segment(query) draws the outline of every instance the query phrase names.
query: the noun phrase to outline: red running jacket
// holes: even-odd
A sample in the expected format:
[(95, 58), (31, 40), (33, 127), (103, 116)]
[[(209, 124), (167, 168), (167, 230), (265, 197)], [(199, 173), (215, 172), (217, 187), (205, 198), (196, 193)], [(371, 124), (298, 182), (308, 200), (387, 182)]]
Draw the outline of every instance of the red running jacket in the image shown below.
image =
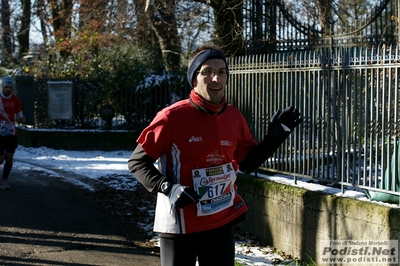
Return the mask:
[[(198, 169), (212, 169), (218, 166), (225, 165), (232, 166), (235, 172), (238, 170), (238, 163), (243, 160), (252, 147), (257, 145), (241, 112), (235, 107), (228, 104), (224, 112), (218, 115), (210, 115), (193, 107), (191, 102), (187, 99), (175, 103), (159, 112), (149, 126), (143, 130), (137, 141), (142, 147), (146, 154), (154, 158), (158, 158), (158, 170), (173, 182), (194, 188), (193, 173)], [(172, 208), (169, 198), (162, 193), (158, 193), (155, 217), (154, 231), (162, 233), (185, 234), (204, 231), (216, 228), (232, 222), (247, 211), (247, 206), (240, 196), (236, 192), (235, 178), (231, 179), (233, 186), (233, 193), (229, 194), (234, 196), (232, 205), (218, 211), (217, 205), (212, 205), (217, 208), (215, 213), (198, 216), (198, 207), (195, 203), (182, 209)], [(210, 202), (205, 199), (205, 203)]]

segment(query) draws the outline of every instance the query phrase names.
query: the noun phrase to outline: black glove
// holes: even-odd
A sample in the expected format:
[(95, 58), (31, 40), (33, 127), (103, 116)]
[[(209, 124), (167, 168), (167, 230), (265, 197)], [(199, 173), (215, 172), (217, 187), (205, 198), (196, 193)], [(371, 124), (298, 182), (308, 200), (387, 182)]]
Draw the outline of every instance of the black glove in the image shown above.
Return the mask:
[(300, 113), (295, 107), (291, 106), (290, 106), (283, 110), (283, 111), (279, 110), (275, 112), (275, 113), (272, 117), (269, 123), (268, 129), (268, 133), (271, 134), (276, 126), (280, 126), (282, 125), (284, 127), (285, 131), (289, 131), (291, 132), (302, 122), (302, 118)]
[(174, 184), (171, 190), (168, 195), (173, 205), (179, 208), (183, 208), (191, 204), (200, 202), (199, 201), (199, 196), (193, 189), (188, 187), (189, 186), (183, 186), (179, 184)]
[(287, 138), (294, 129), (296, 127), (302, 122), (302, 117), (298, 110), (292, 106), (288, 106), (285, 110), (281, 111), (279, 110), (275, 112), (273, 116), (272, 116), (268, 125), (268, 133), (260, 143), (256, 146), (251, 149), (244, 160), (239, 163), (239, 169), (244, 173), (248, 174), (254, 171), (266, 160), (272, 155)]

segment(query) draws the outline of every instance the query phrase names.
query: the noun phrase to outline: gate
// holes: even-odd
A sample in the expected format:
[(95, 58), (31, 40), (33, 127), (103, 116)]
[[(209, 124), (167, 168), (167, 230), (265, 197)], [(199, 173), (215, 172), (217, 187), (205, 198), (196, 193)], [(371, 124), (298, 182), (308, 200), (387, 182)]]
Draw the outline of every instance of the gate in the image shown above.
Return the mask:
[(323, 14), (318, 14), (318, 19), (307, 14), (308, 13), (297, 6), (297, 14), (285, 1), (279, 0), (244, 0), (244, 37), (248, 55), (260, 54), (265, 54), (283, 51), (303, 50), (307, 49), (316, 48), (353, 47), (372, 46), (396, 44), (398, 32), (398, 5), (397, 0), (380, 0), (376, 1), (374, 6), (365, 6), (366, 12), (357, 17), (347, 20), (343, 17), (335, 16), (334, 18), (331, 5), (332, 1), (320, 1), (328, 11)]
[(26, 118), (26, 124), (30, 125), (34, 125), (35, 123), (34, 119), (35, 113), (35, 86), (34, 77), (32, 76), (15, 76), (17, 91), (16, 93), (20, 99), (23, 109), (23, 113)]

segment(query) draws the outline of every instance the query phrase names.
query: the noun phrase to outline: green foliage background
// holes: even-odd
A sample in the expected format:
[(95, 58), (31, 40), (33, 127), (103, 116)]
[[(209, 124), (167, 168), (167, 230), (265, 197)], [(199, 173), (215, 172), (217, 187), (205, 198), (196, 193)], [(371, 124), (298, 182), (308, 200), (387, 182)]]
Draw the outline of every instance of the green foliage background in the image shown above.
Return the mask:
[[(175, 72), (166, 72), (161, 54), (156, 50), (148, 50), (138, 49), (133, 43), (121, 43), (111, 47), (95, 49), (92, 45), (90, 49), (80, 49), (78, 53), (72, 54), (67, 60), (63, 60), (50, 51), (48, 57), (35, 56), (22, 61), (18, 69), (14, 71), (15, 75), (27, 75), (34, 76), (35, 80), (36, 106), (36, 126), (41, 127), (75, 126), (82, 128), (95, 128), (93, 118), (98, 118), (102, 107), (106, 105), (112, 106), (115, 112), (115, 116), (127, 121), (119, 124), (119, 128), (141, 128), (152, 118), (159, 109), (170, 104), (172, 100), (172, 94), (179, 92), (181, 98), (187, 96), (179, 91), (186, 86), (185, 69), (179, 69)], [(74, 110), (75, 118), (71, 121), (50, 121), (47, 117), (47, 81), (74, 81)]]

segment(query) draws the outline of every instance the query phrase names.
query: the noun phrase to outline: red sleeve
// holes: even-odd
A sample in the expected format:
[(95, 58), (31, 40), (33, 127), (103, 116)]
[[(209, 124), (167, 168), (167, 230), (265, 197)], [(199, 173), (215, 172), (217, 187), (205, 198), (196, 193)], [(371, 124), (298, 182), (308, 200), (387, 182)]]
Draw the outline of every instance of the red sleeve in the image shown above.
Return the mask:
[(167, 152), (171, 145), (170, 140), (172, 139), (171, 134), (170, 126), (168, 122), (168, 118), (164, 111), (160, 111), (156, 116), (149, 126), (144, 129), (139, 137), (137, 141), (142, 147), (146, 154), (150, 156), (155, 159), (158, 159), (163, 153)]

